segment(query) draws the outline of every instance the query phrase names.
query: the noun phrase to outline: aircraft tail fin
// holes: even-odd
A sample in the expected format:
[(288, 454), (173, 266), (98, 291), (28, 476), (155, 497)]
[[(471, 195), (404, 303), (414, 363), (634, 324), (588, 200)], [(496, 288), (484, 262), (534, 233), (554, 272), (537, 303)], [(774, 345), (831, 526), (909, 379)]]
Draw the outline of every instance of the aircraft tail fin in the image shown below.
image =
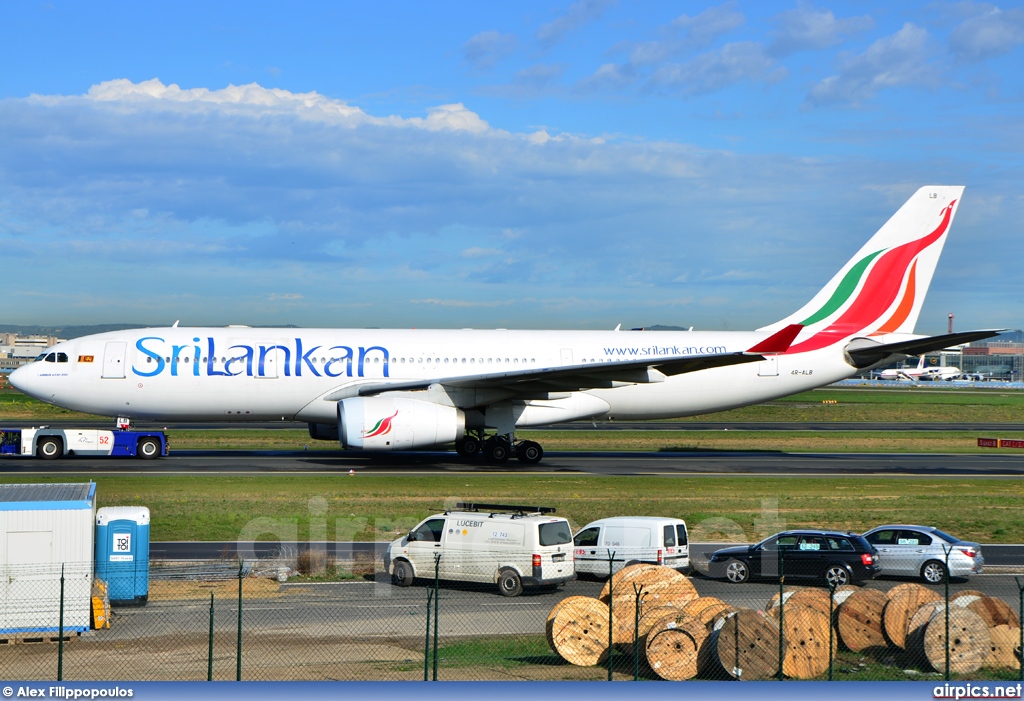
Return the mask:
[(871, 337), (913, 333), (926, 294), (964, 188), (960, 186), (927, 186), (918, 190), (843, 267), (811, 301), (794, 314), (760, 331), (773, 331), (796, 323), (806, 328), (788, 352), (795, 353), (820, 349), (856, 336)]

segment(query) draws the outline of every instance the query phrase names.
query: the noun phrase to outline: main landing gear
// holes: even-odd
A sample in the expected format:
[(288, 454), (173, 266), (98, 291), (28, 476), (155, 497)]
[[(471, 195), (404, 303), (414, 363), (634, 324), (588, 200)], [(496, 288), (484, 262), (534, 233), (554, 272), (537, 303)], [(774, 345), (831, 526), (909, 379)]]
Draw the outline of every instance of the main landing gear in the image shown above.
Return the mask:
[(456, 453), (465, 458), (473, 458), (481, 454), (486, 462), (494, 464), (500, 464), (505, 462), (514, 455), (520, 462), (527, 464), (538, 464), (543, 457), (543, 447), (535, 441), (516, 441), (507, 436), (501, 435), (492, 436), (485, 439), (479, 434), (466, 434), (463, 438), (456, 442)]

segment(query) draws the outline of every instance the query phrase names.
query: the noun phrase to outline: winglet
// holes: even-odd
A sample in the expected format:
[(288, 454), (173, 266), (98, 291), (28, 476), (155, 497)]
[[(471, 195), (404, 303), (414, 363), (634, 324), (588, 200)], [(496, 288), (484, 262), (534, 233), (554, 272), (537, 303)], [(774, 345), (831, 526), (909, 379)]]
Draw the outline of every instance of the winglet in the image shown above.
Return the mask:
[(760, 342), (746, 351), (751, 354), (780, 353), (784, 353), (790, 346), (804, 327), (800, 324), (790, 324), (774, 334)]

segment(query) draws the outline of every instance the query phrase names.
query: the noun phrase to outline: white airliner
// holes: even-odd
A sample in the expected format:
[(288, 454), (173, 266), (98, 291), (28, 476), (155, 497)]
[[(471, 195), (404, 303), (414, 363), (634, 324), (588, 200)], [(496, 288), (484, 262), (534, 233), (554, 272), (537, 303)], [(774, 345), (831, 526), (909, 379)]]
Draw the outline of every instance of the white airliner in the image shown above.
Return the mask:
[(903, 379), (912, 381), (925, 380), (952, 380), (962, 376), (961, 370), (954, 366), (925, 366), (925, 357), (922, 353), (917, 368), (889, 368), (876, 373), (877, 378), (884, 380), (899, 380)]
[(281, 329), (237, 327), (199, 328), (171, 327), (103, 333), (62, 342), (11, 374), (12, 385), (39, 400), (82, 412), (139, 419), (200, 422), (291, 420), (307, 422), (312, 438), (340, 441), (341, 447), (369, 451), (392, 451), (454, 445), (462, 456), (482, 453), (489, 462), (502, 462), (513, 455), (525, 463), (538, 463), (544, 452), (537, 442), (516, 440), (515, 430), (579, 419), (654, 419), (700, 414), (749, 405), (823, 386), (903, 357), (995, 335), (987, 330), (924, 338), (912, 332), (964, 188), (934, 185), (917, 191), (808, 304), (786, 319), (754, 331), (596, 331)]

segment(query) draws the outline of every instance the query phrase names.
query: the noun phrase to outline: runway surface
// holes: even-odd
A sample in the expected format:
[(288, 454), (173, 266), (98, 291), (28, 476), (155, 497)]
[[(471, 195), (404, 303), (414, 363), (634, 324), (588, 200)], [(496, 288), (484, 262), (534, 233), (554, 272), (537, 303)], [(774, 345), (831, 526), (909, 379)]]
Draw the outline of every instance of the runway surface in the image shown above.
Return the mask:
[(465, 473), (488, 474), (564, 474), (698, 476), (852, 476), (1014, 478), (1024, 477), (1024, 453), (943, 454), (855, 453), (715, 452), (656, 453), (550, 452), (539, 465), (525, 465), (514, 460), (498, 466), (478, 461), (461, 461), (454, 452), (410, 452), (386, 455), (336, 451), (267, 452), (222, 451), (179, 451), (166, 458), (149, 461), (127, 458), (96, 458), (76, 457), (47, 461), (31, 458), (8, 458), (0, 461), (0, 474), (122, 474), (265, 474), (334, 473), (345, 476), (351, 470), (357, 474), (413, 475)]

